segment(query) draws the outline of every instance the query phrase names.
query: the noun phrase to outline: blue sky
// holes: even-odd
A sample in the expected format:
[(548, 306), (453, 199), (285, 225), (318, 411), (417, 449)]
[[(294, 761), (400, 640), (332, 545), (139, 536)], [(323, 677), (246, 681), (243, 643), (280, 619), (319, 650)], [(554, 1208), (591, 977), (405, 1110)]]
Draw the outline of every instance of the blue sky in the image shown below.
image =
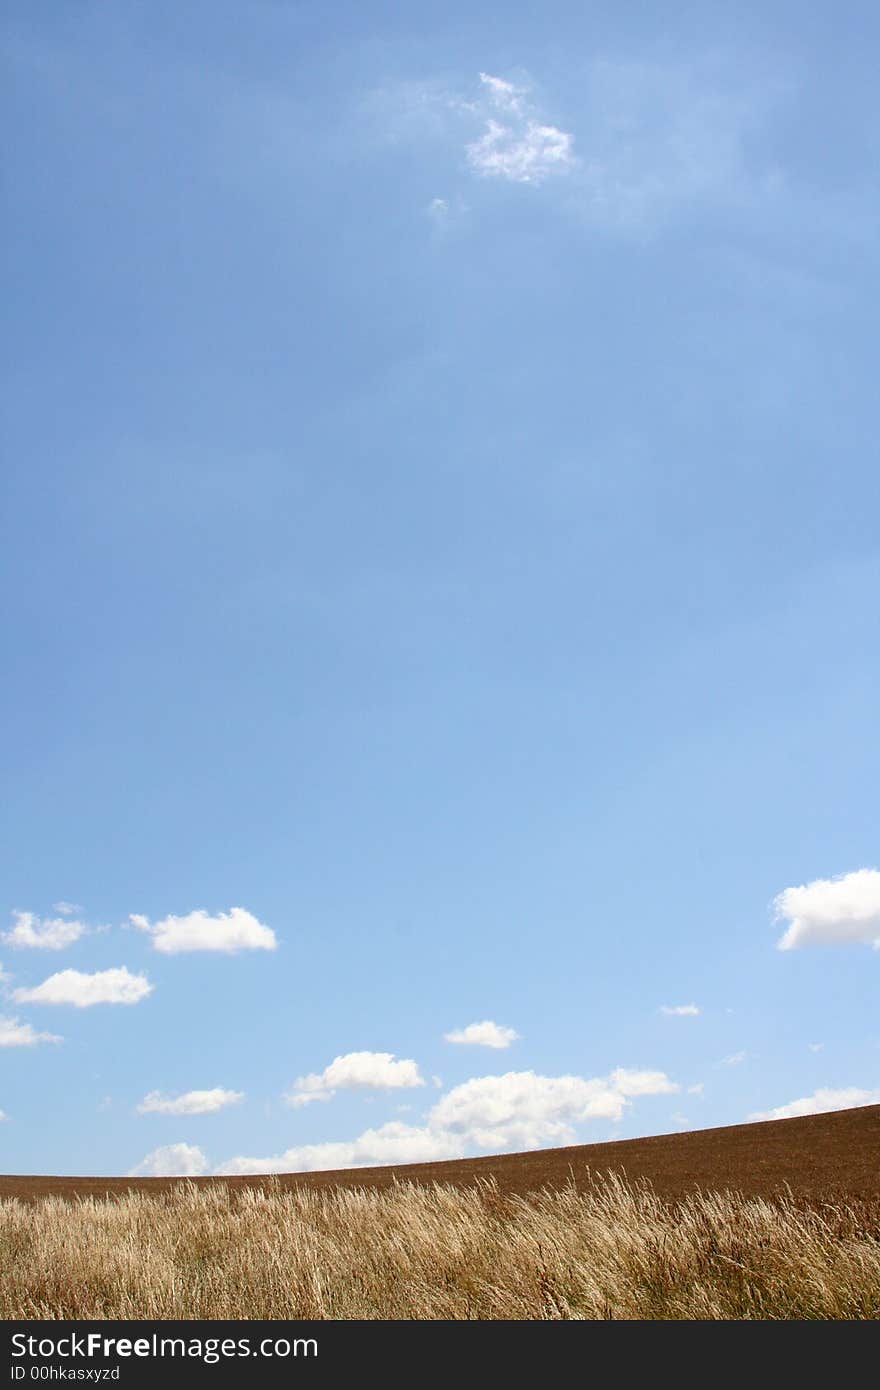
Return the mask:
[(0, 1169), (10, 1172), (193, 1172), (395, 1161), (654, 1133), (880, 1099), (878, 772), (880, 562), (876, 446), (878, 20), (873, 6), (488, 4), (149, 3), (8, 2), (2, 23), (4, 166), (3, 825)]

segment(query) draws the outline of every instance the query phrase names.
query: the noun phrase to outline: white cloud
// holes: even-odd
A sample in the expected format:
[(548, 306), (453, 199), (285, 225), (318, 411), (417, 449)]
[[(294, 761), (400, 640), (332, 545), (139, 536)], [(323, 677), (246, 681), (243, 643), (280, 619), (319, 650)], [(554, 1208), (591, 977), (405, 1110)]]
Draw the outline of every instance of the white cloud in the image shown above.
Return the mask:
[(835, 1089), (819, 1088), (812, 1095), (800, 1098), (769, 1111), (752, 1113), (747, 1117), (751, 1121), (759, 1121), (780, 1119), (817, 1114), (868, 1105), (880, 1104), (880, 1090), (867, 1090), (856, 1088)]
[(861, 869), (830, 879), (817, 879), (805, 885), (787, 888), (773, 900), (775, 919), (788, 921), (789, 926), (777, 943), (779, 950), (788, 950), (811, 944), (839, 944), (861, 942), (880, 948), (880, 871), (873, 869)]
[(53, 910), (63, 917), (67, 917), (74, 916), (77, 912), (82, 911), (81, 905), (69, 902), (65, 900), (62, 900), (53, 904)]
[(0, 1110), (0, 1123), (8, 1119), (6, 1112)]
[(484, 120), (484, 131), (480, 137), (466, 146), (468, 162), (474, 171), (484, 177), (496, 177), (515, 182), (538, 184), (549, 175), (570, 171), (574, 163), (572, 135), (537, 119), (525, 89), (505, 80), (485, 73), (480, 73), (484, 101), (468, 104), (467, 109), (479, 112)]
[(136, 1107), (138, 1114), (155, 1113), (173, 1115), (197, 1115), (212, 1114), (244, 1100), (244, 1093), (220, 1088), (205, 1090), (194, 1090), (175, 1097), (166, 1097), (157, 1091), (150, 1092)]
[(245, 950), (275, 950), (278, 944), (273, 930), (260, 922), (254, 915), (240, 907), (232, 907), (228, 913), (222, 912), (213, 917), (203, 910), (196, 910), (182, 916), (169, 916), (154, 924), (141, 914), (131, 914), (130, 920), (133, 925), (151, 935), (155, 950), (167, 954), (200, 951), (212, 951), (230, 954)]
[(45, 1032), (38, 1032), (28, 1023), (21, 1023), (17, 1019), (8, 1017), (0, 1017), (0, 1048), (7, 1047), (32, 1046), (44, 1042), (59, 1042), (63, 1040), (59, 1037)]
[(197, 1146), (181, 1142), (160, 1147), (148, 1154), (137, 1166), (130, 1170), (128, 1176), (175, 1177), (190, 1177), (201, 1176), (207, 1171), (208, 1163), (203, 1151)]
[(663, 1015), (680, 1017), (691, 1016), (698, 1016), (700, 1013), (700, 1008), (694, 1003), (672, 1006), (665, 1005), (661, 1006), (660, 1011)]
[(425, 1084), (415, 1061), (411, 1059), (396, 1060), (391, 1053), (362, 1051), (338, 1056), (320, 1073), (307, 1075), (297, 1079), (291, 1091), (286, 1097), (287, 1103), (296, 1108), (318, 1101), (329, 1101), (338, 1090), (360, 1089), (389, 1090), (419, 1087)]
[(376, 1129), (367, 1130), (355, 1140), (322, 1143), (297, 1147), (271, 1157), (237, 1157), (221, 1165), (216, 1171), (223, 1174), (317, 1171), (390, 1164), (431, 1162), (456, 1157), (460, 1149), (460, 1142), (453, 1137), (396, 1121), (392, 1121)]
[(703, 1081), (698, 1083), (695, 1083), (687, 1087), (687, 1093), (699, 1096), (703, 1094), (704, 1090), (704, 1085)]
[(565, 175), (567, 209), (590, 224), (615, 234), (643, 236), (693, 211), (707, 209), (771, 212), (776, 204), (798, 211), (796, 185), (774, 161), (774, 142), (761, 138), (770, 122), (790, 100), (796, 81), (777, 63), (763, 64), (758, 56), (707, 52), (686, 59), (630, 61), (598, 56), (587, 64), (574, 94), (565, 97), (577, 103), (577, 137), (568, 119), (562, 124), (542, 109), (534, 85), (525, 73), (512, 79), (482, 72), (477, 89), (453, 90), (441, 80), (408, 81), (374, 92), (370, 105), (381, 121), (384, 140), (417, 140), (426, 157), (448, 141), (462, 142), (469, 171), (482, 180), (499, 180), (536, 187)]
[(449, 204), (447, 200), (441, 197), (434, 197), (428, 206), (428, 211), (429, 215), (438, 220), (443, 220), (449, 215)]
[(742, 1064), (747, 1058), (748, 1054), (744, 1051), (739, 1051), (728, 1055), (722, 1059), (720, 1065), (729, 1066), (734, 1066)]
[(485, 132), (480, 139), (466, 146), (469, 163), (481, 176), (502, 178), (510, 181), (524, 183), (540, 183), (549, 173), (564, 171), (572, 165), (572, 136), (552, 126), (540, 125), (532, 121), (526, 122), (524, 130), (518, 131), (490, 119)]
[(678, 1086), (662, 1072), (618, 1069), (606, 1078), (587, 1079), (575, 1076), (545, 1077), (530, 1071), (471, 1079), (442, 1096), (428, 1113), (423, 1127), (394, 1122), (367, 1131), (354, 1140), (302, 1146), (268, 1158), (237, 1157), (217, 1169), (221, 1173), (300, 1171), (381, 1164), (428, 1162), (461, 1156), (473, 1150), (499, 1152), (575, 1142), (575, 1125), (593, 1119), (620, 1120), (632, 1096), (677, 1092)]
[(812, 1053), (817, 1053), (823, 1050), (825, 1045), (825, 1044), (820, 1042), (818, 1043), (812, 1043), (808, 1044), (808, 1048)]
[(505, 1049), (521, 1037), (513, 1028), (497, 1024), (489, 1019), (467, 1025), (465, 1028), (446, 1033), (444, 1037), (447, 1042), (454, 1044), (483, 1046), (494, 1049)]
[(610, 1080), (613, 1088), (625, 1097), (673, 1093), (681, 1089), (661, 1071), (633, 1070), (618, 1068), (611, 1075)]
[(144, 975), (131, 973), (126, 967), (116, 967), (90, 974), (70, 969), (53, 974), (35, 988), (18, 988), (13, 995), (17, 1002), (59, 1005), (70, 1005), (81, 1008), (102, 1004), (136, 1004), (152, 992), (153, 987)]
[(65, 916), (52, 919), (42, 919), (30, 912), (14, 911), (15, 924), (1, 936), (11, 946), (18, 948), (31, 948), (51, 950), (60, 950), (74, 943), (87, 932), (87, 926), (78, 920), (71, 920)]
[(525, 89), (519, 88), (513, 83), (480, 71), (479, 75), (481, 84), (488, 94), (493, 105), (497, 108), (515, 115), (523, 115), (525, 95)]
[(460, 1136), (465, 1148), (471, 1143), (481, 1149), (495, 1151), (516, 1148), (529, 1149), (543, 1145), (572, 1143), (574, 1139), (573, 1123), (590, 1119), (620, 1120), (626, 1104), (626, 1096), (604, 1079), (587, 1079), (575, 1076), (545, 1077), (529, 1071), (473, 1079), (456, 1087), (437, 1102), (430, 1115), (430, 1127)]

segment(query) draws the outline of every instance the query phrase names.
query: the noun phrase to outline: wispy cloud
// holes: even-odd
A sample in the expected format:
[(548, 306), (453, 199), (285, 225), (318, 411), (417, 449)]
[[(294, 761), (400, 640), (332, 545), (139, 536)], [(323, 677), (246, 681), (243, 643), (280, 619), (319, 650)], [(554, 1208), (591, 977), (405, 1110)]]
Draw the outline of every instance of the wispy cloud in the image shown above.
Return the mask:
[(157, 1091), (150, 1092), (136, 1107), (138, 1113), (143, 1114), (154, 1113), (170, 1115), (203, 1115), (216, 1113), (223, 1109), (241, 1102), (244, 1098), (243, 1092), (219, 1088), (205, 1090), (193, 1090), (175, 1097), (166, 1097)]
[(444, 1036), (446, 1042), (459, 1045), (474, 1045), (497, 1049), (505, 1049), (521, 1037), (513, 1028), (498, 1024), (489, 1019), (467, 1025), (461, 1029), (449, 1031)]
[(700, 1008), (694, 1003), (679, 1005), (674, 1006), (664, 1005), (660, 1006), (660, 1012), (667, 1016), (685, 1017), (688, 1016), (698, 1016), (700, 1013)]
[(797, 1099), (771, 1110), (751, 1113), (747, 1118), (751, 1121), (782, 1119), (824, 1113), (867, 1105), (880, 1104), (880, 1090), (868, 1090), (852, 1087), (841, 1089), (820, 1088), (810, 1095)]
[(0, 1048), (23, 1047), (33, 1046), (42, 1043), (56, 1043), (62, 1041), (60, 1037), (49, 1033), (36, 1031), (29, 1023), (20, 1023), (17, 1018), (5, 1017), (0, 1017)]
[(812, 944), (865, 943), (880, 949), (880, 870), (865, 868), (830, 879), (818, 879), (804, 885), (786, 888), (773, 901), (775, 920), (789, 922), (787, 929), (777, 943), (779, 950), (789, 950)]
[(176, 954), (199, 951), (231, 954), (248, 950), (275, 950), (278, 944), (273, 930), (260, 922), (252, 913), (240, 907), (235, 907), (212, 916), (203, 910), (196, 910), (181, 916), (170, 915), (153, 924), (142, 914), (131, 914), (129, 919), (133, 925), (152, 937), (154, 949), (165, 954)]
[(469, 108), (479, 113), (484, 123), (482, 135), (466, 145), (466, 156), (471, 169), (481, 177), (498, 178), (513, 182), (539, 184), (552, 175), (568, 172), (574, 166), (573, 135), (539, 119), (526, 89), (503, 78), (480, 72), (481, 98)]
[(296, 1147), (267, 1158), (243, 1156), (229, 1160), (216, 1171), (223, 1173), (297, 1171), (394, 1163), (421, 1162), (464, 1155), (475, 1150), (494, 1153), (576, 1141), (576, 1125), (593, 1119), (619, 1121), (634, 1097), (673, 1093), (680, 1088), (662, 1072), (619, 1068), (607, 1077), (589, 1079), (572, 1075), (548, 1077), (529, 1071), (475, 1078), (452, 1089), (432, 1106), (422, 1127), (395, 1122), (368, 1130), (354, 1140)]
[[(67, 912), (57, 918), (41, 918), (32, 912), (13, 911), (14, 925), (2, 935), (2, 939), (12, 947), (51, 950), (60, 950), (79, 940), (87, 931), (86, 925), (80, 921), (71, 919)], [(75, 910), (71, 904), (56, 904), (56, 910), (67, 909)]]
[(746, 1061), (748, 1055), (746, 1051), (743, 1050), (730, 1054), (721, 1060), (720, 1065), (730, 1067), (740, 1065)]
[(329, 1101), (340, 1090), (375, 1090), (386, 1091), (420, 1087), (425, 1085), (416, 1062), (411, 1059), (397, 1059), (390, 1053), (362, 1051), (338, 1056), (320, 1073), (315, 1073), (299, 1077), (285, 1098), (288, 1104), (297, 1109), (316, 1101)]
[(208, 1161), (202, 1150), (197, 1146), (182, 1142), (160, 1147), (152, 1151), (135, 1167), (130, 1170), (128, 1176), (175, 1177), (194, 1177), (206, 1174), (208, 1167)]
[(103, 1004), (134, 1005), (152, 993), (153, 987), (144, 975), (132, 973), (125, 967), (116, 967), (90, 974), (70, 969), (53, 974), (36, 987), (15, 989), (12, 996), (17, 1002), (56, 1005), (67, 1005), (82, 1008)]
[(785, 176), (761, 150), (773, 147), (754, 138), (790, 98), (795, 86), (786, 73), (732, 53), (668, 60), (647, 60), (621, 55), (595, 58), (579, 75), (576, 88), (567, 85), (565, 122), (554, 114), (562, 98), (541, 90), (529, 75), (479, 74), (478, 84), (454, 88), (437, 80), (411, 81), (374, 95), (390, 139), (418, 140), (442, 160), (442, 144), (453, 150), (462, 141), (467, 172), (481, 180), (537, 186), (565, 183), (568, 211), (606, 232), (641, 235), (653, 232), (693, 210), (761, 206), (787, 192)]

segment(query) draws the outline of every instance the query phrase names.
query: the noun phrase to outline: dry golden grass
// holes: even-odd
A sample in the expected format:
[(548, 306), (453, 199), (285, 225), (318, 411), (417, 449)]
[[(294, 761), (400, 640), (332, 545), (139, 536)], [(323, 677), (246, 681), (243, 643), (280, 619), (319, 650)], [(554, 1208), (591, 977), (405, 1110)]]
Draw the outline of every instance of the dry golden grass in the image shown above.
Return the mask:
[(508, 1197), (486, 1182), (466, 1189), (404, 1184), (383, 1191), (358, 1189), (284, 1190), (270, 1179), (264, 1188), (197, 1187), (187, 1183), (155, 1197), (135, 1192), (118, 1198), (0, 1202), (0, 1316), (4, 1319), (528, 1319), (860, 1319), (880, 1317), (880, 1203), (811, 1205), (791, 1198), (764, 1200), (711, 1192), (665, 1203), (648, 1188), (608, 1176), (583, 1192), (560, 1190)]

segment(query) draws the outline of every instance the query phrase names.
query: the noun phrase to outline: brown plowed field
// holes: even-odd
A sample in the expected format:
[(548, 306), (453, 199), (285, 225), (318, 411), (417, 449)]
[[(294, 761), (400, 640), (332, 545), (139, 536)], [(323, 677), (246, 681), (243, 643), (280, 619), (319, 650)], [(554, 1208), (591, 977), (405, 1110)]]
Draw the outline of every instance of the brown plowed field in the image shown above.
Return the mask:
[[(547, 1186), (558, 1187), (574, 1179), (579, 1187), (589, 1184), (589, 1175), (615, 1171), (632, 1179), (647, 1178), (661, 1196), (675, 1197), (696, 1189), (732, 1189), (748, 1195), (768, 1196), (790, 1187), (794, 1194), (812, 1198), (853, 1197), (880, 1198), (880, 1106), (869, 1106), (819, 1115), (604, 1143), (446, 1162), (281, 1175), (281, 1185), (369, 1187), (385, 1187), (396, 1180), (461, 1185), (492, 1176), (506, 1192), (524, 1193)], [(0, 1196), (30, 1200), (49, 1195), (97, 1196), (128, 1191), (161, 1192), (180, 1180), (165, 1178), (146, 1179), (38, 1176), (0, 1176)], [(197, 1184), (223, 1181), (231, 1187), (265, 1184), (265, 1177), (195, 1178)]]

